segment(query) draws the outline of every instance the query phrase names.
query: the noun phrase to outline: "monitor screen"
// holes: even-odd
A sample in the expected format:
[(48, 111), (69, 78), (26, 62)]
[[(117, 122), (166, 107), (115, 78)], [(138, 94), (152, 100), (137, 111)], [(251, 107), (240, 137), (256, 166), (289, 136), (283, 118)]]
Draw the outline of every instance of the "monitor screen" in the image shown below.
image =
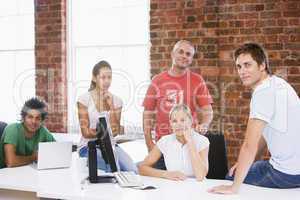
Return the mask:
[(97, 137), (97, 142), (101, 151), (103, 159), (110, 167), (112, 172), (114, 172), (119, 171), (119, 167), (115, 151), (115, 144), (112, 138), (113, 138), (111, 129), (109, 121), (108, 112), (104, 112), (99, 116), (99, 120), (96, 127)]

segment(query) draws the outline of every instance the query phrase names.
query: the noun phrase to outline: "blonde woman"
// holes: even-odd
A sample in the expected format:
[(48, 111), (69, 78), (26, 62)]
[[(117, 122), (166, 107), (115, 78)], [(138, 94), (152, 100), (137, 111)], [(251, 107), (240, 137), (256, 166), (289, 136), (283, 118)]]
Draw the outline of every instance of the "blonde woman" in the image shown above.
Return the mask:
[[(141, 175), (157, 177), (175, 180), (183, 180), (187, 177), (195, 177), (198, 181), (202, 181), (205, 177), (208, 171), (208, 154), (209, 142), (207, 138), (194, 131), (192, 128), (192, 117), (190, 109), (185, 104), (179, 104), (174, 106), (170, 112), (169, 117), (171, 128), (173, 133), (165, 136), (159, 140), (149, 154), (139, 166), (139, 172)], [(153, 166), (163, 154), (167, 170), (155, 169)]]

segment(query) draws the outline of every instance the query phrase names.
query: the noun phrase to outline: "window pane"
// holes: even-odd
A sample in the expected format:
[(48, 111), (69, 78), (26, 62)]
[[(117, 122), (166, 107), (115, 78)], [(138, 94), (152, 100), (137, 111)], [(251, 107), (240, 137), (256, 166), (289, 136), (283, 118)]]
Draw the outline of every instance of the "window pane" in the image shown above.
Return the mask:
[(33, 17), (34, 11), (34, 5), (33, 0), (18, 0), (18, 13), (21, 15), (32, 14)]
[(19, 49), (34, 49), (34, 42), (35, 44), (34, 37), (34, 16), (32, 15), (25, 15), (23, 16), (18, 18), (17, 22), (16, 20), (17, 28), (17, 36), (16, 40), (17, 42), (16, 47)]
[(149, 35), (148, 28), (149, 24), (144, 22), (147, 22), (149, 17), (148, 14), (148, 8), (145, 6), (136, 6), (132, 7), (129, 7), (125, 9), (124, 9), (122, 18), (123, 18), (125, 26), (122, 31), (122, 40), (132, 44), (145, 44), (145, 42), (149, 41)]
[(1, 101), (2, 108), (0, 114), (0, 119), (7, 122), (14, 122), (20, 118), (20, 110), (26, 99), (35, 95), (35, 72), (34, 49), (34, 17), (33, 13), (34, 9), (34, 0), (0, 0), (0, 25), (1, 29), (0, 34), (0, 66), (1, 64), (0, 72), (2, 76), (0, 80), (0, 89), (5, 96)]
[(20, 110), (25, 100), (34, 95), (35, 93), (35, 89), (34, 85), (35, 81), (35, 69), (33, 64), (34, 52), (15, 52), (12, 51), (8, 52), (0, 52), (0, 57), (1, 65), (4, 66), (1, 73), (4, 75), (1, 79), (0, 90), (4, 95), (1, 101), (1, 106), (0, 119), (4, 121), (10, 122), (14, 122), (21, 117), (19, 117)]
[(0, 14), (1, 18), (3, 16), (16, 15), (18, 11), (18, 7), (17, 6), (18, 0), (0, 0)]
[(113, 69), (113, 78), (110, 90), (112, 93), (122, 98), (124, 104), (121, 122), (125, 127), (132, 126), (139, 126), (141, 131), (142, 123), (142, 114), (141, 99), (143, 99), (149, 83), (149, 10), (149, 0), (123, 0), (101, 1), (91, 1), (87, 4), (85, 0), (78, 1), (69, 1), (71, 10), (70, 23), (70, 50), (72, 58), (69, 61), (69, 68), (68, 73), (70, 74), (69, 91), (69, 130), (72, 132), (79, 132), (78, 121), (76, 111), (76, 101), (79, 95), (87, 91), (90, 84), (92, 70), (94, 65), (101, 60), (105, 60), (109, 62)]
[(13, 94), (14, 104), (16, 105), (17, 109), (17, 113), (20, 112), (22, 106), (26, 100), (35, 95), (35, 76), (34, 55), (34, 51), (32, 50), (30, 51), (21, 51), (16, 53), (15, 56), (15, 67), (16, 65), (15, 70), (13, 78), (13, 91), (12, 89)]
[[(101, 45), (99, 44), (105, 45), (105, 44), (109, 45), (118, 44), (121, 40), (121, 36), (120, 32), (122, 31), (121, 26), (120, 16), (115, 12), (111, 12), (108, 10), (102, 10), (101, 12), (95, 13), (85, 13), (81, 12), (75, 17), (74, 22), (74, 30), (73, 28), (74, 36), (74, 41), (76, 45)], [(89, 23), (94, 20), (95, 23)]]
[(1, 29), (0, 34), (0, 50), (4, 50), (25, 49), (29, 49), (27, 48), (33, 49), (34, 47), (34, 18), (33, 14), (29, 15), (19, 15), (3, 17), (0, 17), (0, 25)]
[(17, 16), (12, 16), (8, 17), (1, 17), (0, 20), (0, 25), (1, 29), (0, 34), (0, 50), (8, 50), (17, 49), (17, 41), (16, 43), (17, 37), (17, 21)]
[(93, 9), (80, 9), (72, 11), (72, 19), (73, 23), (72, 32), (74, 40), (74, 45), (104, 45), (137, 44), (143, 44), (147, 43), (149, 35), (148, 28), (149, 24), (148, 23), (149, 15), (148, 8), (147, 4), (140, 4), (140, 5), (106, 8), (99, 8), (99, 10)]

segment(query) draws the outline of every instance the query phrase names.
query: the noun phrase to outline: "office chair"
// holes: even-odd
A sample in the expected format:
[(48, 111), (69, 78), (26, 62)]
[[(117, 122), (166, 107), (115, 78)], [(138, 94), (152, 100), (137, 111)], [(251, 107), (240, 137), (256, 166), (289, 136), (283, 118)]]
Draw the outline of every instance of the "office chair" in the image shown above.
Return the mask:
[(1, 139), (3, 132), (7, 124), (7, 123), (0, 121), (0, 139)]
[(209, 179), (225, 179), (225, 177), (228, 172), (228, 166), (226, 149), (226, 145), (225, 141), (224, 136), (222, 133), (218, 133), (208, 132), (205, 136), (208, 138), (210, 143), (208, 161), (209, 159), (209, 169), (208, 173), (206, 177)]

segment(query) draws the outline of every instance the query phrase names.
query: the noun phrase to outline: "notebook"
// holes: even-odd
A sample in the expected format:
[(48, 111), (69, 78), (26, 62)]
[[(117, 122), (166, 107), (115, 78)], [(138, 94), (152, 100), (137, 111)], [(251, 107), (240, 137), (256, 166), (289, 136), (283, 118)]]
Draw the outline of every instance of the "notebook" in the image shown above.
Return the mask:
[(39, 143), (38, 150), (38, 160), (35, 167), (39, 170), (46, 169), (48, 169), (67, 168), (71, 166), (72, 156), (72, 142), (41, 142), (43, 143)]

